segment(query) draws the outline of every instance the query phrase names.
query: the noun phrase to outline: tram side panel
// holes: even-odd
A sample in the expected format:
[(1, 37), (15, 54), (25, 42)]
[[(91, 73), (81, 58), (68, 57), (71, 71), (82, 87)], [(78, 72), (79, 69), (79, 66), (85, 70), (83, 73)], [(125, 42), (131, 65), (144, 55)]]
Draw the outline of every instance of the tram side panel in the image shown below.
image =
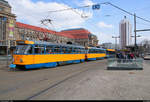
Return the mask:
[(87, 56), (87, 60), (93, 60), (100, 59), (104, 59), (106, 55), (105, 53), (88, 53)]
[(14, 58), (13, 64), (20, 65), (29, 65), (34, 63), (34, 55), (13, 55), (13, 60)]
[(19, 67), (22, 66), (23, 66), (28, 69), (33, 68), (49, 67), (55, 67), (57, 66), (57, 62), (61, 62), (74, 63), (79, 63), (82, 59), (82, 62), (85, 58), (85, 54), (43, 54), (39, 55), (14, 55), (14, 63), (12, 64), (15, 64), (19, 66)]
[(87, 58), (87, 60), (91, 60), (104, 59), (106, 56), (106, 51), (104, 49), (94, 48), (89, 48), (86, 56)]

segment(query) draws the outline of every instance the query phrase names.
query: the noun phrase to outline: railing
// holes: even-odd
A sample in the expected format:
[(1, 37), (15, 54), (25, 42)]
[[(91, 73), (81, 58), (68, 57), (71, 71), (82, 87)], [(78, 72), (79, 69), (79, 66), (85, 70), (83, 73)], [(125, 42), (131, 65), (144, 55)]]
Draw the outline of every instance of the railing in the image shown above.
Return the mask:
[(1, 54), (0, 59), (0, 67), (9, 66), (12, 62), (12, 58), (13, 60), (12, 56), (8, 55), (9, 56), (5, 55), (7, 56), (2, 56)]
[(8, 46), (8, 41), (4, 41), (0, 40), (0, 46)]
[(14, 40), (0, 40), (0, 46), (16, 46), (16, 41)]
[(121, 59), (113, 58), (109, 58), (107, 61), (107, 69), (141, 69), (139, 70), (143, 69), (143, 59), (142, 58), (132, 59)]

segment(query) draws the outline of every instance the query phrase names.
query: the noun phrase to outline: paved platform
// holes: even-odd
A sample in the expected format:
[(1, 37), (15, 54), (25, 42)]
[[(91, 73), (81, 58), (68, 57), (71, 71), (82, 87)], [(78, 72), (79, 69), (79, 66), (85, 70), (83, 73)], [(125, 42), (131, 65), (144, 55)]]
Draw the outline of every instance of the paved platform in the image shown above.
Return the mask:
[(149, 76), (150, 70), (150, 61), (144, 61), (143, 64), (143, 70), (107, 70), (107, 60), (99, 60), (97, 61), (91, 61), (78, 64), (73, 64), (64, 66), (60, 66), (55, 68), (50, 68), (25, 71), (27, 70), (9, 70), (9, 68), (4, 67), (0, 67), (0, 99), (3, 100), (9, 100), (13, 99), (18, 100), (150, 100), (150, 74)]

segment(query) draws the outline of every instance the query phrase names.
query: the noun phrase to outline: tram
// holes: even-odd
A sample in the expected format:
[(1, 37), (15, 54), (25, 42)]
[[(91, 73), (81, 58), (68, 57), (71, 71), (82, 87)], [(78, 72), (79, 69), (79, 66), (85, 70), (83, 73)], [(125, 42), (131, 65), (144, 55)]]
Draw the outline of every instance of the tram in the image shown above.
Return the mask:
[(116, 53), (116, 50), (114, 49), (106, 49), (106, 58), (114, 58)]
[(27, 40), (23, 41), (17, 41), (17, 45), (18, 45), (15, 52), (13, 56), (13, 64), (17, 65), (16, 66), (16, 67), (28, 69), (34, 68), (49, 67), (56, 67), (56, 66), (65, 62), (66, 63), (76, 63), (83, 62), (85, 59), (85, 52), (86, 54), (85, 48), (81, 46), (57, 44), (45, 42), (37, 41), (30, 41)]
[(59, 65), (74, 63), (78, 63), (83, 62), (86, 60), (90, 60), (103, 59), (105, 56), (106, 58), (106, 53), (105, 49), (92, 47), (93, 48), (86, 48), (83, 46), (71, 45), (67, 44), (49, 43), (51, 42), (36, 41), (22, 40), (18, 40), (16, 50), (13, 55), (13, 66), (14, 64), (16, 68), (32, 69), (37, 68), (51, 67), (55, 67)]
[(92, 47), (88, 47), (88, 53), (86, 55), (86, 59), (90, 61), (91, 60), (104, 59), (106, 56), (106, 50), (101, 48)]

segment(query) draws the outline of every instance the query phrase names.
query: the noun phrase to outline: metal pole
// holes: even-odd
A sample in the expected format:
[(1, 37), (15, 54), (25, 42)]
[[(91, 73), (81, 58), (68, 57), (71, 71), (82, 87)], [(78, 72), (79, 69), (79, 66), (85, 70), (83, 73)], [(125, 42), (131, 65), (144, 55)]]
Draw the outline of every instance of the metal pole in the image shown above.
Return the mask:
[(115, 49), (118, 49), (116, 48), (117, 46), (117, 37), (115, 37)]
[(146, 31), (150, 31), (150, 29), (144, 29), (140, 30), (136, 30), (136, 32)]
[(115, 36), (116, 37), (112, 36), (112, 38), (115, 38), (115, 49), (117, 49), (117, 38), (121, 38), (118, 36), (119, 37)]
[(8, 52), (9, 48), (8, 49), (9, 45), (9, 39), (7, 42), (7, 68), (9, 65), (8, 60), (9, 60), (8, 56)]
[(137, 46), (136, 41), (136, 14), (134, 12), (134, 27), (135, 39), (135, 48)]

